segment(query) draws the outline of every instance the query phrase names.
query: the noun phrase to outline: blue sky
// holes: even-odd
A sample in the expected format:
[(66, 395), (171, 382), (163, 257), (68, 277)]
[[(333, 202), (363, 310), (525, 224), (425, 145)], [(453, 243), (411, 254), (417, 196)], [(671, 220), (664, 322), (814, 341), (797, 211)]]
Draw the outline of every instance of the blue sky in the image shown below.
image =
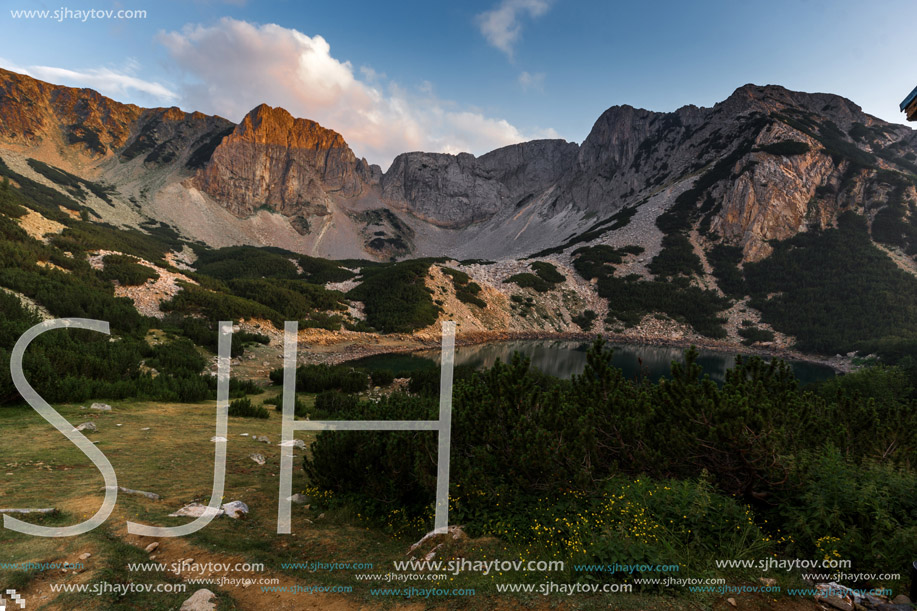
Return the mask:
[[(751, 3), (732, 0), (656, 1), (495, 0), (464, 2), (317, 2), (232, 0), (86, 2), (5, 0), (0, 18), (0, 66), (62, 84), (91, 87), (119, 100), (145, 105), (176, 105), (238, 120), (260, 101), (279, 106), (341, 132), (358, 154), (386, 167), (393, 155), (404, 150), (467, 151), (479, 154), (508, 143), (538, 137), (559, 137), (581, 143), (602, 110), (619, 103), (667, 112), (686, 104), (711, 106), (745, 83), (780, 84), (792, 89), (839, 93), (885, 120), (902, 122), (897, 105), (917, 83), (917, 71), (912, 60), (917, 4), (910, 0), (887, 0), (877, 4), (844, 0), (803, 0)], [(10, 10), (60, 10), (146, 10), (146, 19), (13, 19)]]

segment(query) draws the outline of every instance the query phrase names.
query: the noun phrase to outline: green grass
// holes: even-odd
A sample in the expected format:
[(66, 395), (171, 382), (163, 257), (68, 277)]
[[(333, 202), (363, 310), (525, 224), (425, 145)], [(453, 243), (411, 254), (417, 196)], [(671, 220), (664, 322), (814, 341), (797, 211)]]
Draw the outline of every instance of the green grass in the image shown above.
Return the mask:
[[(280, 567), (283, 562), (366, 562), (374, 564), (373, 572), (384, 574), (424, 532), (425, 527), (397, 532), (369, 521), (346, 507), (329, 507), (321, 493), (310, 486), (300, 468), (293, 469), (293, 490), (313, 496), (312, 508), (292, 505), (292, 536), (276, 534), (277, 474), (279, 455), (280, 414), (272, 410), (267, 420), (229, 418), (225, 501), (241, 499), (252, 509), (246, 520), (217, 519), (202, 530), (174, 542), (189, 547), (182, 557), (192, 557), (199, 561), (264, 562), (268, 571), (290, 584), (354, 586), (354, 592), (316, 601), (343, 601), (372, 608), (385, 608), (391, 603), (369, 594), (369, 583), (355, 581), (354, 571), (316, 571)], [(211, 487), (215, 407), (212, 402), (190, 405), (112, 401), (113, 412), (93, 415), (100, 431), (91, 436), (113, 464), (120, 485), (162, 494), (161, 502), (120, 494), (114, 515), (97, 531), (74, 538), (54, 539), (30, 537), (0, 529), (3, 562), (49, 562), (76, 561), (79, 553), (92, 552), (82, 577), (91, 582), (176, 583), (177, 577), (163, 573), (128, 573), (127, 562), (148, 562), (148, 555), (129, 543), (123, 526), (127, 519), (149, 524), (172, 526), (188, 522), (187, 518), (170, 518), (166, 515), (194, 498), (207, 500)], [(102, 501), (102, 478), (87, 459), (29, 408), (0, 409), (0, 427), (10, 445), (5, 447), (1, 506), (19, 507), (45, 503), (62, 508), (61, 515), (26, 519), (51, 526), (74, 524), (94, 512)], [(241, 595), (252, 590), (190, 585), (186, 594), (131, 594), (118, 600), (86, 594), (53, 595), (47, 600), (65, 608), (96, 609), (175, 609), (198, 587), (207, 587), (218, 594), (218, 610), (241, 608)], [(470, 602), (473, 608), (486, 609), (507, 599), (494, 593), (495, 580), (538, 583), (544, 578), (538, 574), (518, 574), (495, 577), (465, 573), (437, 587), (475, 587), (479, 593), (473, 599), (429, 600), (427, 608), (452, 608), (455, 603)], [(470, 560), (528, 557), (526, 549), (493, 539), (475, 540), (454, 550)], [(654, 601), (663, 601), (668, 609), (690, 608), (690, 604), (648, 593), (604, 597), (573, 597), (581, 609), (603, 609), (613, 599), (639, 610)], [(0, 582), (23, 588), (41, 587), (42, 573), (0, 572)], [(56, 406), (73, 424), (83, 422), (87, 413), (75, 406)], [(513, 600), (541, 605), (544, 597), (516, 595)], [(259, 467), (248, 456), (255, 451), (264, 455), (268, 463)], [(51, 579), (72, 584), (76, 576), (55, 574)], [(253, 441), (253, 435), (267, 435), (272, 445)], [(299, 399), (310, 407), (315, 397), (301, 394)], [(314, 433), (297, 434), (310, 444)], [(174, 543), (161, 539), (163, 549)], [(303, 452), (294, 450), (298, 462)]]

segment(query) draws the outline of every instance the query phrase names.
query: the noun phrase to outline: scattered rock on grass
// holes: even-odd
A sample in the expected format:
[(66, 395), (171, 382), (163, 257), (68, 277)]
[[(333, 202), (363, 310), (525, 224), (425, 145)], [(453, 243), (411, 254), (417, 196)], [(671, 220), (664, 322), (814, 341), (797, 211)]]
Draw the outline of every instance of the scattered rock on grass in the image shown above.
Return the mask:
[(225, 516), (235, 519), (241, 518), (245, 516), (249, 513), (249, 508), (243, 501), (233, 501), (222, 505), (222, 509)]
[(207, 589), (201, 589), (197, 591), (180, 606), (180, 611), (215, 611), (216, 605), (211, 601), (215, 597), (214, 593)]
[(214, 509), (200, 503), (195, 502), (186, 505), (180, 509), (173, 513), (169, 514), (169, 517), (192, 517), (196, 518), (205, 515), (214, 515), (216, 516), (223, 515), (224, 511), (221, 509)]
[(98, 431), (97, 426), (92, 422), (86, 422), (75, 427), (75, 430), (80, 432), (85, 431), (90, 432), (94, 432)]
[(90, 405), (90, 409), (100, 411), (111, 411), (112, 409), (110, 405), (102, 403), (94, 403)]
[(446, 541), (461, 541), (468, 538), (467, 534), (463, 530), (461, 526), (454, 525), (448, 527), (447, 532), (438, 532), (435, 530), (431, 531), (410, 547), (406, 555), (410, 555), (429, 542), (437, 541), (441, 544)]
[(249, 458), (259, 465), (264, 465), (265, 463), (265, 458), (262, 454), (256, 453), (254, 453), (249, 456)]
[(130, 495), (142, 496), (151, 500), (160, 500), (161, 496), (155, 493), (127, 488), (122, 486), (118, 486), (117, 488), (119, 492)]

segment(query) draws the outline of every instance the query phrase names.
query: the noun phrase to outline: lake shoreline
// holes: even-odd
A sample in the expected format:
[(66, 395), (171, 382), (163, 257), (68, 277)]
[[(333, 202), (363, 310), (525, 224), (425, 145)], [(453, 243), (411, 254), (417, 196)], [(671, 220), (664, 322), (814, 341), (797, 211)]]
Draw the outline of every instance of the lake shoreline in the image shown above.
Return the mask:
[[(810, 363), (829, 367), (838, 373), (848, 373), (855, 370), (855, 366), (848, 357), (828, 357), (803, 353), (788, 349), (759, 346), (745, 346), (717, 340), (694, 338), (689, 340), (650, 336), (638, 337), (623, 334), (603, 333), (602, 337), (612, 344), (623, 345), (667, 346), (686, 349), (692, 346), (706, 350), (731, 355), (757, 356)], [(439, 342), (426, 337), (402, 336), (394, 341), (362, 346), (356, 349), (339, 351), (331, 350), (324, 352), (324, 363), (343, 363), (371, 356), (387, 354), (403, 354), (439, 348)], [(596, 338), (597, 334), (581, 332), (557, 332), (537, 331), (515, 332), (494, 331), (461, 334), (456, 336), (456, 346), (463, 346), (531, 340), (561, 340), (590, 342)]]

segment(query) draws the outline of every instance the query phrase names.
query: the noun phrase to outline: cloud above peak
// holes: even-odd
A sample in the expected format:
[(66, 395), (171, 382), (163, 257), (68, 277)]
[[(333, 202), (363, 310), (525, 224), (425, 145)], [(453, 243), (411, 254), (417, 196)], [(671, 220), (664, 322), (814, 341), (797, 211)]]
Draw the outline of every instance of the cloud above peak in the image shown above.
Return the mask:
[(556, 137), (554, 130), (537, 130), (533, 133), (524, 133), (508, 122), (439, 98), (428, 81), (409, 89), (387, 79), (384, 73), (368, 66), (354, 68), (351, 63), (333, 57), (330, 43), (319, 35), (312, 36), (274, 24), (261, 25), (224, 17), (212, 26), (192, 25), (177, 31), (159, 33), (158, 39), (168, 52), (180, 83), (178, 91), (186, 107), (222, 115), (237, 121), (260, 102), (283, 107), (294, 115), (314, 120), (341, 133), (357, 154), (386, 168), (397, 153), (408, 151), (467, 152), (481, 153), (503, 146), (538, 137)]
[(521, 36), (522, 30), (521, 17), (537, 18), (545, 14), (550, 8), (550, 0), (503, 0), (495, 8), (477, 15), (476, 22), (481, 33), (492, 46), (504, 52), (511, 61), (514, 59), (514, 48)]

